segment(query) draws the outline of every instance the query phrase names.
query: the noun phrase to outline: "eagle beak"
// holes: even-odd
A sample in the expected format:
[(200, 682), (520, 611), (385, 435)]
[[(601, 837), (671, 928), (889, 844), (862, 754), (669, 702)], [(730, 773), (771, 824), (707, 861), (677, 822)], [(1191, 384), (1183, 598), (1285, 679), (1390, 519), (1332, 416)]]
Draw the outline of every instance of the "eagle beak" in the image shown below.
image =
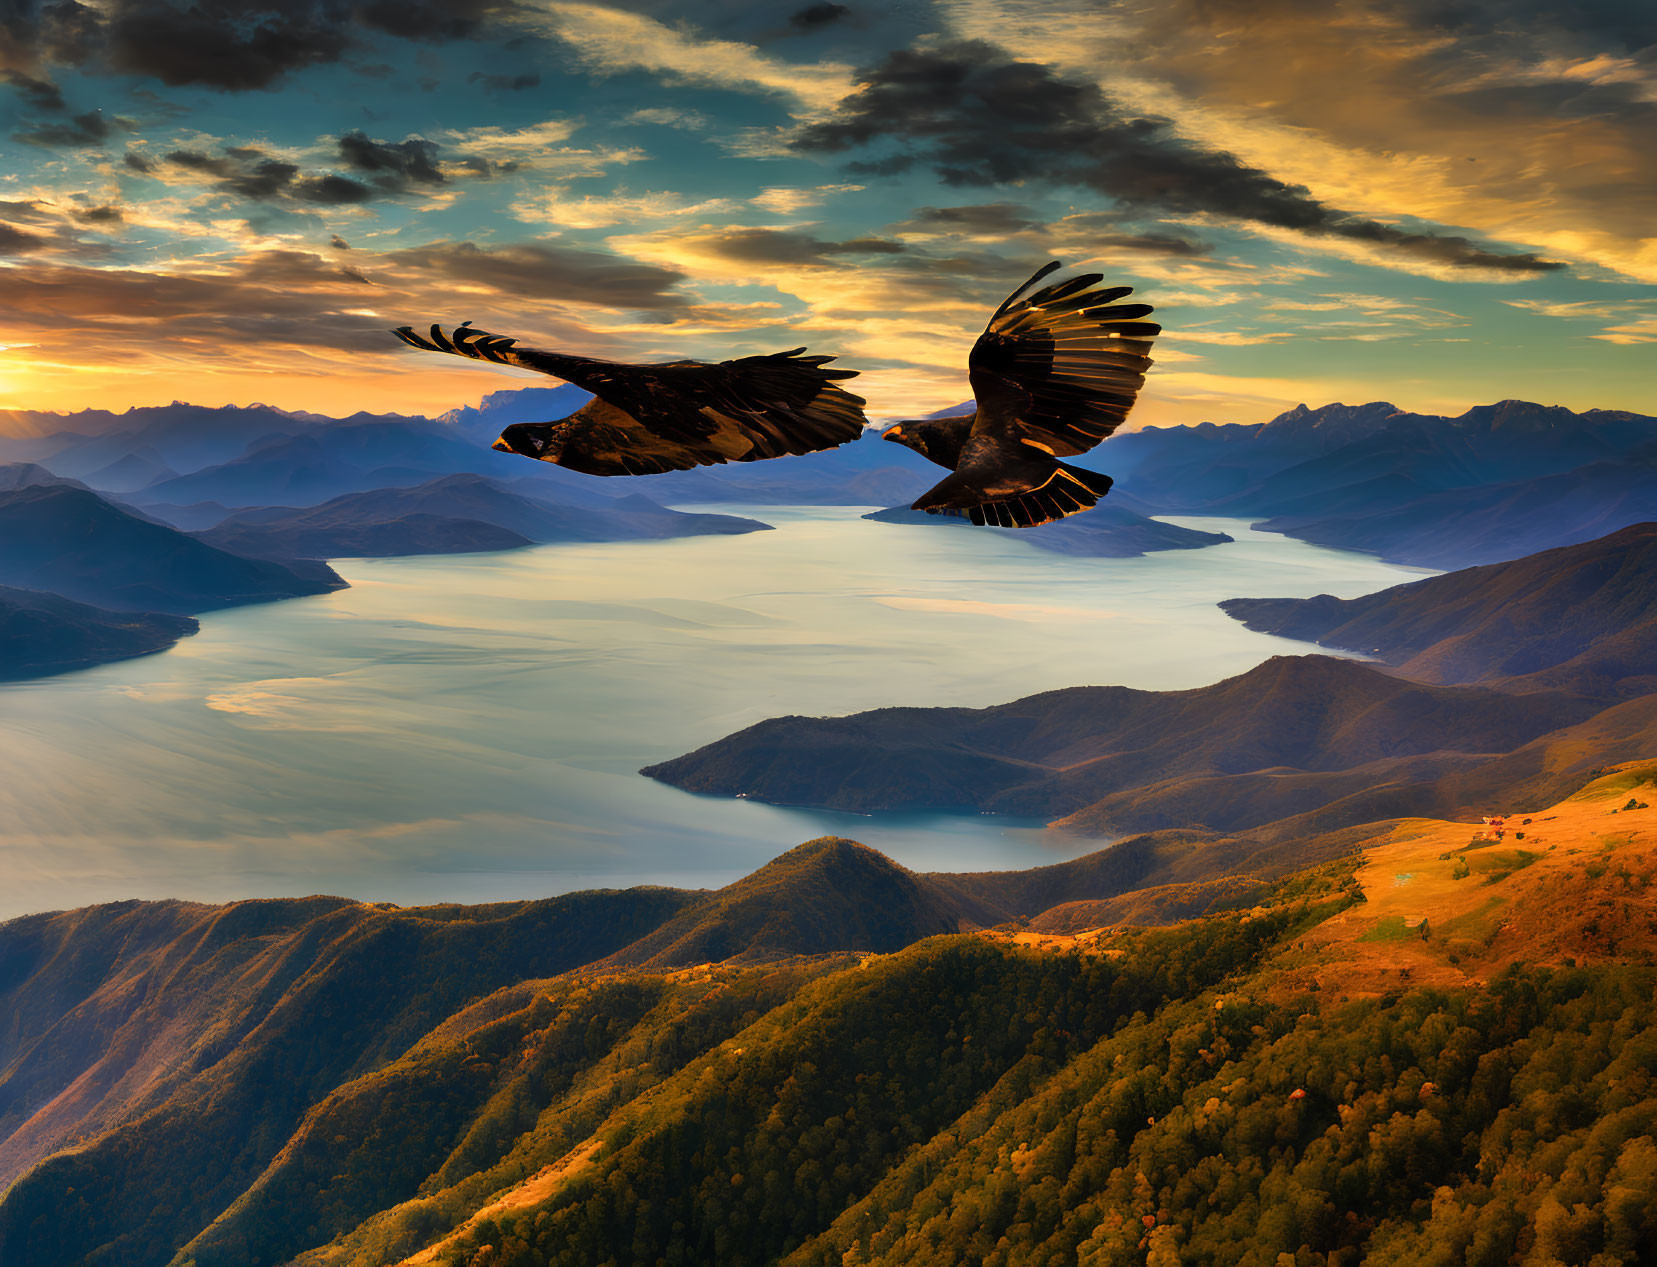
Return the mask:
[(902, 438), (902, 433), (901, 426), (893, 426), (884, 432), (882, 436), (883, 440), (888, 440), (901, 442)]
[(504, 437), (498, 439), (490, 446), (494, 450), (509, 453), (513, 452), (511, 446), (505, 441)]

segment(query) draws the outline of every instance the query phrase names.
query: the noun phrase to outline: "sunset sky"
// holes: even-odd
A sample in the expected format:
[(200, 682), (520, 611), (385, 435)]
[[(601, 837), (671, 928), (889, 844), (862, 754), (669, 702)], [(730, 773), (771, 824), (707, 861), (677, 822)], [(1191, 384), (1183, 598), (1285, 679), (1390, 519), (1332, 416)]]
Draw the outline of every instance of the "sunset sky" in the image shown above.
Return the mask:
[(896, 4), (521, 0), (203, 0), (7, 0), (0, 22), (0, 411), (262, 402), (296, 410), (438, 413), (532, 376), (415, 353), (385, 333), (394, 324), (463, 320), (540, 345), (624, 359), (721, 358), (806, 344), (860, 370), (871, 417), (906, 416), (965, 398), (964, 358), (990, 307), (1048, 257), (1134, 285), (1167, 327), (1136, 422), (1258, 421), (1293, 403), (1385, 399), (1411, 409), (1452, 412), (1499, 398), (1653, 412), (1657, 357), (1657, 8), (1615, 0), (1356, 0), (903, 0)]

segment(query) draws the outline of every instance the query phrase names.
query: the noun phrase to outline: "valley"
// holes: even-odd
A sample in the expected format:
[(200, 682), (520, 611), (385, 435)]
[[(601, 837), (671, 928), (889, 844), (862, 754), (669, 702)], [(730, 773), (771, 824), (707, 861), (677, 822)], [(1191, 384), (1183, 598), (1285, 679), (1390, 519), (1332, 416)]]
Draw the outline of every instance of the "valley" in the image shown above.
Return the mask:
[[(1564, 437), (1512, 402), (1447, 421), (1376, 406), (1296, 411), (1261, 428), (1135, 441), (1167, 474), (1207, 446), (1227, 455), (1185, 506), (1268, 519), (1178, 515), (1130, 493), (1108, 517), (1044, 543), (864, 509), (894, 498), (790, 504), (796, 472), (688, 472), (727, 499), (689, 513), (565, 481), (557, 493), (453, 466), (441, 431), (392, 466), (384, 438), (431, 424), (365, 419), (357, 436), (290, 419), (238, 455), (187, 414), (123, 455), (99, 439), (10, 468), (0, 512), (19, 527), (0, 579), (75, 590), (0, 589), (0, 630), (19, 676), (111, 664), (7, 686), (9, 852), (27, 900), (32, 839), (77, 893), (118, 898), (0, 923), (0, 1261), (37, 1265), (538, 1267), (599, 1262), (864, 1263), (1634, 1261), (1657, 1248), (1657, 1098), (1650, 1085), (1657, 942), (1657, 696), (1651, 692), (1653, 525), (1634, 520), (1644, 489), (1560, 524), (1540, 551), (1427, 576), (1372, 556), (1440, 561), (1366, 514), (1369, 556), (1316, 547), (1320, 507), (1407, 465), (1406, 442), (1435, 444), (1453, 483), (1407, 503), (1418, 525), (1441, 504), (1535, 500), (1539, 464), (1578, 461), (1596, 497), (1610, 487), (1593, 445), (1634, 445), (1648, 420), (1620, 414)], [(866, 440), (836, 454), (840, 489), (881, 490), (908, 474)], [(54, 523), (92, 523), (89, 549)]]
[[(1614, 769), (1560, 803), (1502, 825), (1415, 819), (1372, 824), (1327, 863), (1245, 869), (1227, 892), (1208, 881), (1164, 887), (1162, 910), (1066, 933), (1042, 904), (1065, 888), (1031, 876), (916, 875), (845, 839), (812, 841), (715, 894), (643, 889), (492, 906), (401, 908), (318, 899), (211, 907), (133, 903), (0, 925), (14, 1022), (0, 1047), (11, 1175), (43, 1156), (0, 1199), (0, 1248), (51, 1265), (115, 1251), (134, 1263), (440, 1263), (582, 1261), (611, 1244), (620, 1209), (644, 1252), (746, 1262), (910, 1261), (971, 1254), (977, 1236), (1068, 1254), (1085, 1244), (1143, 1252), (1148, 1233), (1195, 1247), (1379, 1247), (1465, 1243), (1490, 1185), (1512, 1191), (1513, 1219), (1480, 1234), (1512, 1247), (1569, 1192), (1591, 1213), (1598, 1243), (1643, 1244), (1644, 1209), (1621, 1196), (1643, 1171), (1636, 1126), (1657, 1109), (1639, 1070), (1657, 924), (1648, 892), (1657, 868), (1657, 766)], [(1361, 1217), (1308, 1219), (1281, 1185), (1312, 1166), (1363, 1199)], [(1557, 1086), (1567, 1076), (1583, 1089), (1571, 1119), (1548, 1128), (1549, 1150), (1513, 1133), (1547, 1110), (1502, 1087)], [(1265, 1175), (1241, 1164), (1261, 1131), (1278, 1141)], [(1421, 1155), (1420, 1133), (1469, 1141)], [(804, 1170), (819, 1178), (803, 1188), (765, 1178)], [(1572, 1168), (1597, 1164), (1604, 1179), (1584, 1185)], [(268, 1094), (277, 1067), (296, 1095)], [(1553, 1053), (1574, 1033), (1568, 1075)]]

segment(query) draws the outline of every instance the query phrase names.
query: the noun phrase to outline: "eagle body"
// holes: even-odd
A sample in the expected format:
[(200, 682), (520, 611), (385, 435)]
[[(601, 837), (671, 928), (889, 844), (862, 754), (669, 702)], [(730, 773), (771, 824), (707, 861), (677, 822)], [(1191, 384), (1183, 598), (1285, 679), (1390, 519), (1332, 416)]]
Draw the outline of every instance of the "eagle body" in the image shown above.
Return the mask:
[(684, 360), (652, 365), (635, 365), (518, 347), (515, 340), (473, 329), (468, 322), (448, 333), (434, 324), (427, 339), (406, 326), (393, 332), (413, 347), (526, 368), (554, 376), (592, 393), (595, 398), (563, 420), (510, 425), (493, 448), (599, 476), (642, 475), (736, 461), (751, 461), (824, 450), (857, 438), (864, 429), (863, 399), (838, 386), (856, 371), (823, 368), (834, 357), (802, 355), (804, 349), (715, 363)]
[(1092, 508), (1110, 490), (1110, 478), (1058, 460), (1087, 451), (1114, 432), (1131, 409), (1151, 362), (1146, 352), (1161, 327), (1141, 319), (1153, 311), (1145, 304), (1116, 304), (1131, 288), (1094, 289), (1103, 277), (1089, 273), (1025, 293), (1060, 265), (1053, 261), (1013, 292), (994, 314), (969, 357), (969, 375), (978, 408), (966, 417), (902, 422), (884, 432), (884, 438), (903, 444), (953, 472), (914, 503), (914, 510), (967, 516), (973, 523), (1012, 527), (1033, 526)]

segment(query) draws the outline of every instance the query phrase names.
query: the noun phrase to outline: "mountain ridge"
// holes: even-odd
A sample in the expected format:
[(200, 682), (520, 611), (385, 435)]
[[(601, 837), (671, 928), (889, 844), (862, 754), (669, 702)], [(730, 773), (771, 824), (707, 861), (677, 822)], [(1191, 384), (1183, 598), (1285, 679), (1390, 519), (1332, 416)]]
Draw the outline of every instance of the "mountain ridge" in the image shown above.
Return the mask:
[(641, 773), (684, 790), (859, 812), (923, 808), (1063, 816), (1111, 793), (1139, 787), (1151, 776), (1192, 778), (1288, 768), (1309, 772), (1349, 769), (1378, 759), (1446, 753), (1483, 755), (1587, 718), (1600, 706), (1565, 695), (1512, 696), (1501, 692), (1420, 685), (1351, 661), (1322, 656), (1277, 656), (1236, 677), (1205, 687), (1163, 693), (1120, 687), (1070, 687), (983, 709), (886, 708), (841, 718), (782, 718), (761, 722), (679, 758), (647, 767)]
[(43, 589), (85, 603), (117, 609), (185, 614), (274, 599), (326, 593), (345, 584), (332, 570), (319, 563), (288, 564), (264, 559), (252, 559), (221, 550), (155, 521), (125, 511), (86, 489), (67, 485), (45, 485), (0, 494), (0, 583), (26, 589)]
[(1219, 607), (1251, 629), (1381, 656), (1412, 678), (1444, 684), (1508, 681), (1507, 689), (1568, 689), (1627, 699), (1657, 687), (1657, 590), (1657, 521), (1628, 526), (1591, 542), (1564, 546), (1519, 559), (1407, 583), (1347, 601), (1323, 594), (1309, 599), (1227, 599)]
[(332, 557), (416, 554), (505, 549), (546, 542), (634, 540), (708, 534), (722, 535), (764, 530), (769, 525), (733, 516), (688, 514), (663, 508), (640, 496), (604, 497), (559, 489), (534, 497), (483, 476), (459, 472), (407, 488), (348, 493), (311, 508), (263, 508), (233, 513), (212, 528), (197, 534), (200, 540), (243, 553), (273, 553), (290, 557)]
[(0, 586), (0, 681), (40, 677), (164, 651), (198, 631), (199, 623), (191, 617), (151, 612), (118, 612), (71, 600), (55, 594)]

